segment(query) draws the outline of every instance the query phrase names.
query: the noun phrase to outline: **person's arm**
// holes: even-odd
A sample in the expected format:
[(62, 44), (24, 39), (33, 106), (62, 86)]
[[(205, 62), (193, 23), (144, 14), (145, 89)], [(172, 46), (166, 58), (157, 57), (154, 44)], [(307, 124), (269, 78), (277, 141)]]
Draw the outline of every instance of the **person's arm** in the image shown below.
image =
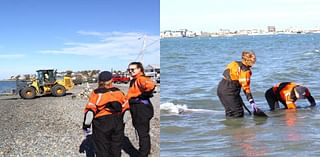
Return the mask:
[(247, 99), (251, 106), (253, 111), (256, 112), (258, 109), (251, 93), (250, 85), (251, 71), (249, 70), (245, 71), (240, 71), (239, 80), (239, 82), (245, 94)]
[(239, 82), (242, 87), (243, 90), (250, 104), (253, 103), (255, 103), (253, 97), (251, 93), (250, 84), (251, 72), (249, 69), (248, 71), (242, 72), (241, 73), (239, 77)]
[(310, 95), (311, 96), (307, 97), (308, 100), (310, 104), (310, 106), (316, 106), (316, 103), (314, 98)]
[(310, 104), (310, 106), (316, 106), (316, 104), (315, 100), (311, 94), (309, 90), (307, 90), (306, 93), (306, 97)]
[(140, 82), (143, 87), (143, 90), (146, 92), (153, 91), (155, 87), (155, 84), (150, 78), (144, 77), (144, 79), (141, 79)]
[(94, 117), (97, 110), (96, 104), (95, 104), (97, 99), (97, 95), (93, 92), (92, 92), (89, 98), (89, 102), (86, 105), (84, 110), (84, 114), (83, 129), (87, 129), (90, 128), (91, 124), (92, 121)]
[(155, 88), (155, 84), (150, 78), (144, 77), (142, 77), (137, 80), (138, 82), (139, 88), (140, 86), (141, 93), (140, 97), (145, 98), (149, 98), (153, 96), (153, 92)]
[(122, 91), (119, 91), (118, 95), (119, 93), (119, 101), (121, 102), (122, 106), (122, 112), (124, 112), (130, 108), (127, 97), (126, 97)]

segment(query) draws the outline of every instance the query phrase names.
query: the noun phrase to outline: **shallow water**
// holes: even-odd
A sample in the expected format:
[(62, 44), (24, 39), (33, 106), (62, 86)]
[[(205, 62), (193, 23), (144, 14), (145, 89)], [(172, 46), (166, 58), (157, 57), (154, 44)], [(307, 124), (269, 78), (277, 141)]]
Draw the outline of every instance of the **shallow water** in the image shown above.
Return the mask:
[[(206, 38), (199, 38), (161, 39), (161, 82), (161, 149), (161, 156), (285, 156), (289, 155), (296, 156), (320, 156), (320, 120), (320, 108), (302, 108), (297, 111), (281, 110), (274, 112), (269, 112), (263, 93), (274, 84), (284, 81), (292, 81), (306, 85), (310, 90), (316, 101), (320, 98), (320, 69), (318, 65), (320, 57), (320, 34), (306, 34), (302, 35), (249, 36)], [(222, 77), (222, 73), (226, 65), (233, 60), (240, 60), (241, 53), (244, 49), (255, 51), (257, 56), (257, 64), (252, 68), (251, 89), (257, 105), (269, 115), (268, 119), (254, 117), (246, 114), (245, 118), (235, 119), (225, 119), (224, 110), (216, 95), (217, 86)], [(307, 107), (309, 103), (305, 100), (298, 100), (297, 105), (303, 107)], [(248, 107), (248, 103), (244, 101)]]
[(3, 93), (11, 93), (13, 89), (17, 88), (16, 87), (16, 81), (0, 81), (0, 94)]

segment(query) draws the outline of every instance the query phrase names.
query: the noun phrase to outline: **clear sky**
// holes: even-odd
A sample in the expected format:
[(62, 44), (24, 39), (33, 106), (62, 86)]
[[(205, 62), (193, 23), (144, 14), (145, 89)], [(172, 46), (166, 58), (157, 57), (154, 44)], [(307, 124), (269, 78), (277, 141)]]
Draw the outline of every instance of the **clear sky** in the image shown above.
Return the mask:
[(161, 22), (160, 31), (168, 30), (172, 30), (184, 28), (196, 31), (217, 31), (220, 29), (238, 30), (243, 29), (254, 29), (254, 28), (267, 30), (267, 26), (276, 26), (276, 29), (295, 28), (303, 28), (310, 29), (320, 27), (320, 0), (160, 0), (160, 24)]
[(160, 48), (159, 44), (160, 22), (160, 0), (1, 0), (0, 3), (0, 79), (5, 79), (13, 75), (22, 74), (33, 74), (37, 69), (48, 68), (58, 69), (58, 71), (71, 70), (89, 70), (93, 69), (108, 70), (112, 68), (116, 70), (125, 70), (129, 62), (134, 61), (137, 57), (142, 48), (143, 42), (143, 36), (146, 35), (146, 49), (143, 61), (145, 65), (150, 64), (160, 64)]

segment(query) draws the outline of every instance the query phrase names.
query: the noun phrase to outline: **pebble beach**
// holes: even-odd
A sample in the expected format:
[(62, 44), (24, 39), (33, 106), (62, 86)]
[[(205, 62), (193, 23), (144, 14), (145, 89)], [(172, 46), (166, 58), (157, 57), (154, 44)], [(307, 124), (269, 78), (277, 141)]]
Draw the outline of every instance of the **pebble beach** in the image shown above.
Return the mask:
[[(66, 96), (62, 97), (44, 96), (29, 100), (22, 99), (18, 96), (0, 96), (0, 109), (1, 113), (0, 120), (0, 156), (62, 156), (69, 157), (86, 156), (86, 153), (79, 153), (80, 145), (86, 139), (82, 130), (83, 112), (84, 106), (87, 102), (87, 98), (80, 95), (88, 87), (85, 85), (80, 85), (69, 91), (68, 91)], [(154, 116), (151, 122), (151, 128), (150, 133), (152, 146), (150, 157), (156, 157), (160, 156), (160, 146), (159, 142), (160, 132), (160, 94), (158, 91), (151, 100), (154, 107)], [(138, 149), (138, 140), (129, 115), (129, 119), (125, 126), (125, 133), (133, 147), (130, 149), (122, 152), (122, 157), (133, 156), (131, 153)], [(114, 85), (119, 88), (126, 94), (128, 89), (128, 84)], [(95, 88), (97, 84), (89, 84), (90, 88)]]

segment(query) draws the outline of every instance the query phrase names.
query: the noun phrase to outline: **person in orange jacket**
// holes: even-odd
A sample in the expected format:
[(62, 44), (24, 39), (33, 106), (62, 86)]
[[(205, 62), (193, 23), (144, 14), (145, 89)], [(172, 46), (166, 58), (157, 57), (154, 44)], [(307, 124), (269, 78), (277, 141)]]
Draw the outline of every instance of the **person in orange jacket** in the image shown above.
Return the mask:
[(124, 137), (124, 129), (122, 113), (129, 107), (126, 101), (126, 97), (123, 92), (119, 89), (112, 86), (112, 73), (108, 71), (104, 71), (99, 74), (98, 79), (98, 88), (93, 91), (89, 97), (89, 101), (86, 105), (84, 111), (85, 113), (83, 125), (83, 129), (86, 131), (90, 130), (91, 124), (92, 122), (93, 135), (92, 133), (94, 149), (97, 157), (120, 157), (121, 155), (122, 144)]
[(275, 108), (279, 108), (279, 106), (278, 101), (279, 101), (283, 104), (286, 109), (293, 109), (297, 108), (295, 101), (297, 101), (297, 99), (307, 99), (311, 105), (311, 106), (315, 106), (316, 104), (315, 99), (312, 97), (310, 92), (308, 88), (304, 86), (297, 84), (293, 82), (281, 82), (269, 89), (265, 92), (265, 97), (267, 101), (271, 111), (275, 110)]
[(234, 61), (228, 64), (223, 74), (223, 78), (220, 82), (217, 89), (217, 94), (219, 98), (225, 109), (225, 113), (226, 117), (236, 118), (244, 116), (244, 111), (243, 109), (244, 103), (240, 95), (241, 88), (242, 88), (249, 102), (255, 111), (256, 109), (256, 105), (250, 90), (250, 79), (252, 74), (251, 67), (255, 64), (256, 60), (256, 56), (254, 52), (250, 51), (242, 51), (242, 61)]
[(151, 147), (150, 134), (149, 136), (150, 126), (150, 121), (154, 114), (153, 106), (150, 100), (151, 97), (153, 97), (153, 92), (155, 88), (155, 84), (150, 78), (146, 77), (144, 73), (144, 69), (142, 63), (138, 62), (133, 62), (129, 64), (128, 69), (133, 79), (130, 82), (130, 86), (128, 91), (127, 98), (129, 102), (131, 115), (132, 115), (132, 121), (134, 126), (138, 133), (139, 139), (139, 157), (147, 157), (150, 152)]

